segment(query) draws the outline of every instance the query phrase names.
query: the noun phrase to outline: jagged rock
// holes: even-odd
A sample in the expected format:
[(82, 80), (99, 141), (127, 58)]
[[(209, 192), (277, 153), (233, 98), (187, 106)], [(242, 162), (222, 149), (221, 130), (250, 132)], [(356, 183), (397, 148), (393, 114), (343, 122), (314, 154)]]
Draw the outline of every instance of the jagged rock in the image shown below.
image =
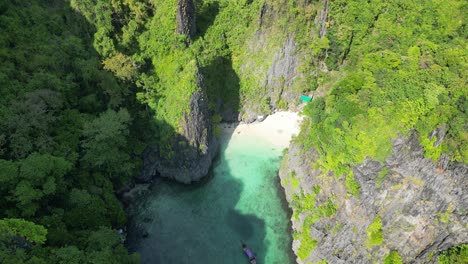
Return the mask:
[[(330, 263), (382, 263), (385, 256), (392, 250), (397, 250), (405, 263), (434, 263), (439, 252), (458, 244), (468, 242), (468, 229), (466, 225), (468, 218), (466, 211), (468, 207), (468, 166), (464, 164), (449, 164), (446, 157), (441, 157), (443, 170), (437, 168), (441, 165), (423, 156), (423, 150), (419, 143), (419, 136), (414, 131), (409, 138), (399, 137), (393, 141), (393, 153), (383, 163), (370, 159), (352, 168), (355, 178), (362, 187), (358, 197), (346, 193), (346, 185), (344, 177), (339, 178), (333, 175), (325, 175), (313, 166), (317, 154), (313, 149), (305, 150), (297, 142), (291, 145), (279, 172), (290, 206), (294, 207), (293, 196), (297, 195), (311, 193), (314, 186), (320, 186), (320, 192), (315, 199), (317, 206), (330, 197), (334, 197), (334, 203), (338, 208), (336, 214), (330, 217), (324, 217), (310, 226), (310, 234), (318, 242), (316, 247), (305, 260), (297, 259), (298, 263), (316, 262), (325, 259)], [(367, 229), (377, 215), (381, 217), (382, 225), (383, 243), (375, 246), (367, 246)], [(302, 212), (298, 218), (292, 218), (292, 228), (298, 232), (302, 229), (307, 212)], [(297, 252), (301, 244), (300, 240), (294, 240), (293, 249)], [(388, 174), (379, 180), (379, 173), (385, 168)], [(300, 187), (295, 186), (291, 183), (292, 174)]]
[(433, 139), (435, 135), (436, 139), (436, 140), (433, 145), (434, 147), (438, 147), (442, 142), (445, 137), (447, 131), (447, 127), (446, 124), (444, 124), (442, 125), (433, 131), (432, 132), (429, 136), (429, 139)]
[(302, 75), (297, 70), (299, 63), (299, 59), (296, 53), (296, 44), (293, 35), (288, 36), (279, 52), (275, 56), (274, 61), (267, 74), (266, 85), (269, 97), (271, 98), (271, 103), (275, 109), (280, 100), (284, 100), (287, 104), (293, 104), (300, 97), (300, 92), (289, 89), (292, 85), (294, 80)]
[(442, 172), (446, 170), (447, 169), (450, 162), (450, 158), (447, 154), (443, 153), (439, 158), (438, 162), (438, 166), (437, 166), (439, 171)]
[(322, 0), (323, 6), (324, 7), (320, 9), (319, 14), (316, 18), (315, 24), (316, 24), (319, 29), (319, 36), (320, 38), (324, 37), (327, 32), (327, 28), (326, 24), (328, 19), (329, 5), (329, 0)]
[(178, 0), (177, 9), (177, 14), (176, 18), (177, 22), (177, 33), (180, 34), (185, 35), (188, 37), (193, 37), (196, 32), (196, 27), (195, 6), (192, 0)]
[(123, 204), (128, 204), (136, 198), (149, 192), (150, 188), (150, 184), (136, 184), (134, 187), (129, 189), (121, 195), (121, 201), (125, 203)]
[(269, 114), (264, 112), (266, 111), (259, 110), (261, 109), (257, 106), (258, 107), (251, 106), (253, 107), (244, 107), (244, 112), (240, 118), (243, 122), (248, 124), (257, 121), (258, 116), (261, 115), (265, 115)]
[[(241, 71), (249, 72), (254, 71), (257, 73), (258, 83), (264, 89), (257, 89), (254, 97), (247, 98), (242, 102), (241, 117), (242, 121), (249, 123), (256, 121), (258, 116), (265, 116), (278, 109), (286, 109), (296, 111), (300, 110), (300, 101), (299, 99), (306, 82), (304, 74), (299, 69), (304, 58), (308, 56), (304, 50), (299, 50), (293, 33), (289, 34), (280, 34), (281, 38), (278, 38), (278, 30), (276, 22), (284, 16), (285, 8), (276, 4), (274, 1), (265, 1), (259, 15), (259, 28), (255, 35), (251, 40), (248, 46), (252, 53), (261, 53), (267, 50), (270, 55), (265, 59), (266, 65), (260, 65), (254, 61), (246, 60), (244, 64), (240, 66)], [(269, 39), (275, 39), (275, 43), (271, 43)]]
[[(296, 90), (292, 89), (293, 83), (295, 79), (300, 77), (302, 74), (297, 71), (299, 64), (298, 54), (296, 54), (296, 44), (292, 35), (290, 35), (285, 41), (281, 49), (274, 55), (274, 59), (263, 81), (264, 91), (263, 95), (259, 94), (259, 98), (255, 98), (255, 100), (245, 102), (242, 106), (242, 111), (241, 120), (246, 123), (251, 123), (257, 121), (259, 116), (266, 116), (279, 107), (286, 108), (293, 110), (298, 110), (295, 108), (301, 93)], [(260, 38), (264, 38), (260, 33)], [(283, 105), (279, 105), (281, 101)]]
[(144, 155), (144, 167), (139, 179), (144, 181), (148, 181), (156, 175), (164, 177), (171, 178), (183, 183), (190, 183), (198, 180), (208, 174), (212, 161), (217, 153), (219, 143), (213, 132), (204, 82), (202, 75), (197, 67), (196, 75), (198, 80), (197, 89), (191, 96), (190, 103), (189, 112), (185, 114), (181, 121), (182, 133), (177, 135), (172, 143), (172, 155), (162, 155), (157, 148), (149, 148)]

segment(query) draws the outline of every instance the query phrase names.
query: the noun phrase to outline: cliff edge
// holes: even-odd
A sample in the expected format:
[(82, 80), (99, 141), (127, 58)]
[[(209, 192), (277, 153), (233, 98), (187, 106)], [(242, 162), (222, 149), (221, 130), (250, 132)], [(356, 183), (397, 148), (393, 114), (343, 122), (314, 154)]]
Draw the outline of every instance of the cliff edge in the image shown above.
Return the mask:
[(468, 203), (468, 195), (465, 191), (468, 187), (468, 166), (459, 163), (451, 165), (444, 161), (445, 157), (437, 164), (423, 156), (423, 150), (419, 143), (418, 135), (414, 132), (407, 138), (398, 138), (393, 141), (393, 152), (383, 163), (369, 159), (352, 168), (355, 180), (360, 186), (354, 196), (348, 192), (353, 182), (346, 178), (323, 173), (314, 166), (317, 153), (313, 148), (308, 150), (298, 143), (293, 143), (284, 159), (279, 174), (289, 203), (294, 213), (292, 219), (294, 234), (293, 248), (298, 258), (298, 263), (307, 263), (325, 260), (329, 263), (380, 263), (391, 254), (399, 254), (404, 263), (435, 263), (439, 252), (461, 243), (468, 243), (467, 213)]

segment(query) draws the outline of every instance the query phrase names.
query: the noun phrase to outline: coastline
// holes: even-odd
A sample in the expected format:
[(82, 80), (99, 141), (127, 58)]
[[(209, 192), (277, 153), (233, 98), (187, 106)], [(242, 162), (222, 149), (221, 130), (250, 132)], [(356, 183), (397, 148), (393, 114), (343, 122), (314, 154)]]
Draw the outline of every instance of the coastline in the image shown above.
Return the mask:
[[(262, 138), (274, 147), (284, 149), (288, 148), (293, 137), (298, 135), (300, 131), (300, 126), (302, 122), (303, 118), (298, 112), (280, 111), (266, 117), (264, 121), (245, 124), (247, 123), (222, 123), (222, 137), (226, 137), (232, 139), (237, 140), (243, 137)], [(287, 250), (290, 263), (296, 263), (296, 256), (293, 250), (292, 244), (293, 240), (293, 231), (291, 219), (292, 215), (292, 211), (286, 198), (285, 188), (280, 184), (281, 179), (279, 175), (279, 167), (278, 167), (274, 184), (281, 201), (281, 206), (286, 213), (288, 218), (288, 233), (291, 244)], [(280, 159), (284, 159), (282, 155)]]
[(275, 147), (287, 148), (293, 136), (297, 136), (300, 131), (300, 127), (303, 117), (296, 112), (284, 111), (278, 111), (266, 117), (264, 121), (251, 123), (250, 124), (242, 123), (235, 124), (231, 123), (221, 123), (222, 133), (222, 137), (230, 136), (232, 139), (240, 137), (244, 137), (261, 138), (265, 140)]
[[(174, 236), (167, 231), (174, 228), (162, 227), (162, 219), (170, 219), (176, 215), (180, 216), (163, 224), (170, 226), (179, 219), (190, 218), (194, 223), (206, 222), (206, 213), (216, 219), (224, 219), (227, 209), (228, 219), (236, 218), (243, 230), (256, 230), (256, 237), (263, 238), (269, 229), (262, 218), (267, 218), (270, 224), (277, 219), (282, 222), (281, 227), (287, 220), (286, 232), (282, 231), (280, 240), (276, 236), (275, 241), (283, 241), (279, 255), (283, 258), (282, 263), (296, 263), (296, 257), (292, 249), (291, 212), (278, 176), (279, 164), (275, 171), (271, 170), (268, 174), (268, 178), (274, 181), (272, 186), (268, 179), (267, 192), (278, 196), (279, 205), (287, 215), (278, 219), (276, 214), (263, 214), (256, 216), (251, 212), (258, 212), (253, 204), (248, 202), (248, 196), (238, 197), (243, 191), (256, 195), (257, 188), (261, 188), (262, 178), (258, 177), (245, 186), (257, 186), (246, 190), (242, 183), (245, 179), (229, 172), (230, 168), (224, 163), (227, 173), (225, 178), (220, 170), (218, 177), (214, 177), (213, 167), (210, 171), (212, 174), (191, 185), (186, 185), (162, 178), (156, 179), (151, 183), (136, 189), (133, 193), (135, 198), (127, 209), (127, 213), (130, 219), (127, 225), (128, 234), (126, 244), (131, 252), (140, 252), (146, 260), (154, 260), (160, 258), (177, 257), (170, 254), (166, 255), (161, 241), (170, 241), (160, 237), (167, 236)], [(247, 141), (251, 144), (260, 143), (253, 146), (258, 155), (268, 157), (282, 149), (287, 148), (293, 136), (299, 133), (302, 117), (293, 112), (277, 112), (260, 122), (247, 124), (243, 123), (221, 123), (222, 132), (220, 140), (231, 143), (222, 144), (220, 151), (224, 152), (228, 147), (231, 154), (233, 149), (238, 150), (235, 145)], [(267, 251), (263, 239), (257, 240), (250, 241), (253, 247), (261, 252), (259, 259), (264, 258)], [(229, 223), (215, 230), (225, 229), (234, 238), (240, 231), (229, 227)], [(183, 221), (177, 224), (177, 230), (182, 227), (189, 231), (191, 224)], [(203, 197), (198, 204), (202, 205), (203, 210), (194, 208), (190, 203)], [(222, 162), (227, 163), (219, 156), (213, 161), (213, 166)], [(206, 201), (215, 201), (219, 206), (215, 211), (210, 207), (213, 202), (206, 203)], [(235, 161), (239, 165), (239, 159), (248, 162), (242, 156), (236, 156)], [(238, 204), (249, 211), (239, 211), (235, 209)], [(190, 254), (195, 255), (205, 250), (195, 249)], [(181, 205), (177, 207), (169, 206), (172, 202)], [(218, 243), (224, 243), (230, 239), (221, 239)], [(200, 235), (214, 233), (202, 231)], [(242, 238), (250, 237), (241, 232)], [(217, 191), (224, 190), (222, 195)], [(249, 173), (243, 173), (239, 175), (249, 175)], [(270, 252), (268, 256), (276, 256)], [(231, 210), (236, 213), (230, 215)], [(212, 238), (204, 241), (213, 241)]]

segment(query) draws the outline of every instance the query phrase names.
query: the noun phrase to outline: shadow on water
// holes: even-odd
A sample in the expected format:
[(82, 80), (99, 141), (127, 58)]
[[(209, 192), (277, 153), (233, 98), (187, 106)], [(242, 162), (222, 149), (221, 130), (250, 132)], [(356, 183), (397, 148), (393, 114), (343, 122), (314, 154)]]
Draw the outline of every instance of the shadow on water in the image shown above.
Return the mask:
[[(131, 251), (140, 253), (142, 263), (180, 264), (189, 263), (217, 263), (234, 264), (249, 263), (242, 250), (242, 242), (246, 243), (257, 256), (258, 263), (265, 263), (267, 246), (265, 221), (255, 215), (243, 213), (236, 208), (245, 188), (244, 183), (232, 175), (237, 168), (232, 167), (224, 154), (232, 134), (223, 133), (221, 140), (222, 142), (219, 156), (215, 158), (209, 175), (198, 182), (190, 185), (186, 185), (165, 179), (156, 179), (148, 192), (131, 203), (128, 209), (129, 214), (128, 237), (127, 244)], [(222, 112), (224, 120), (236, 120), (239, 103), (239, 93), (240, 81), (232, 66), (231, 58), (217, 57), (210, 64), (202, 67), (211, 108), (216, 114)], [(160, 132), (172, 128), (161, 124), (157, 124)]]
[[(257, 255), (258, 263), (265, 263), (264, 257), (267, 246), (265, 242), (266, 231), (265, 222), (255, 215), (243, 214), (235, 208), (244, 189), (244, 184), (239, 180), (231, 176), (232, 169), (223, 154), (227, 144), (223, 144), (220, 155), (216, 158), (211, 175), (192, 185), (186, 185), (163, 179), (158, 179), (152, 186), (150, 193), (141, 197), (130, 206), (131, 216), (129, 230), (129, 245), (131, 250), (141, 254), (142, 263), (228, 263), (236, 264), (248, 262), (241, 249), (242, 242), (246, 243)], [(149, 234), (146, 238), (134, 235), (142, 231), (137, 229), (145, 230)], [(222, 140), (227, 143), (230, 136)]]

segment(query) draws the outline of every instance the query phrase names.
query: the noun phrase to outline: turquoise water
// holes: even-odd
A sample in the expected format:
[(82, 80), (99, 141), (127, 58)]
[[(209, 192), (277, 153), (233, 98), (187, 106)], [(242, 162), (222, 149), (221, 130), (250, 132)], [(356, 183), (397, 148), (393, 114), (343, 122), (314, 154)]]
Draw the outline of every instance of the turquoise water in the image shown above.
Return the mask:
[(142, 263), (217, 263), (236, 264), (249, 263), (241, 250), (241, 241), (245, 242), (257, 256), (257, 263), (277, 264), (291, 264), (291, 242), (288, 213), (284, 206), (277, 175), (283, 149), (272, 146), (260, 138), (247, 137), (235, 134), (236, 135), (225, 135), (222, 141), (221, 153), (215, 163), (211, 176), (199, 183), (190, 186), (178, 184), (165, 180), (156, 183), (149, 194), (143, 197), (133, 205), (136, 214), (131, 221), (133, 226), (141, 226), (148, 231), (148, 237), (131, 242), (130, 248), (141, 254)]

